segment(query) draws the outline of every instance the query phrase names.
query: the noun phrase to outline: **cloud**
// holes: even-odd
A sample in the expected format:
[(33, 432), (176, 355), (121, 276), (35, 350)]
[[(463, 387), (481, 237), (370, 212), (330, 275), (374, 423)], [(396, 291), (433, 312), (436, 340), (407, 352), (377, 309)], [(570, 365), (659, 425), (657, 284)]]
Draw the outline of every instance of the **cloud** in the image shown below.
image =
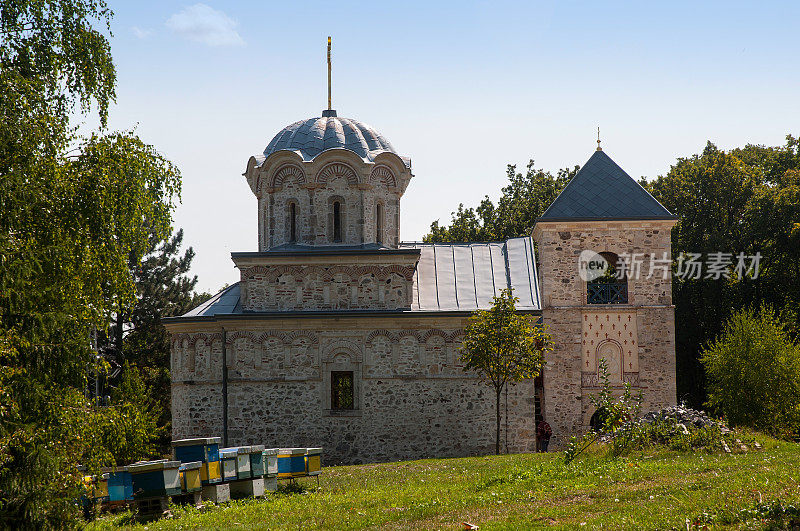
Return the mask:
[(243, 46), (245, 42), (235, 29), (238, 23), (223, 12), (216, 10), (205, 4), (198, 3), (172, 15), (166, 22), (167, 27), (177, 34), (181, 35), (190, 40), (204, 43), (210, 46)]
[(143, 40), (147, 38), (152, 34), (152, 30), (139, 28), (138, 26), (133, 26), (131, 29), (132, 33), (139, 39)]

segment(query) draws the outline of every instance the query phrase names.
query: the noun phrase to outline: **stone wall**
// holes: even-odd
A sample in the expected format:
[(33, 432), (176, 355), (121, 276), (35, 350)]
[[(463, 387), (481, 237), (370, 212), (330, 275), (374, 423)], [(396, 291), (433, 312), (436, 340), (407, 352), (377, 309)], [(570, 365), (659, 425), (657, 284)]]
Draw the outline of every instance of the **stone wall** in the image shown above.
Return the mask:
[[(392, 153), (384, 156), (394, 163), (367, 163), (344, 149), (319, 154), (312, 162), (299, 161), (290, 154), (274, 154), (263, 167), (249, 167), (246, 173), (250, 185), (258, 199), (259, 247), (262, 251), (288, 243), (307, 245), (357, 245), (379, 242), (385, 246), (396, 247), (399, 241), (399, 200), (411, 176), (410, 171)], [(334, 239), (334, 202), (339, 202), (341, 215), (341, 241)], [(379, 232), (376, 220), (378, 203), (383, 209), (383, 226)], [(295, 209), (295, 241), (291, 240), (291, 204)]]
[(242, 267), (241, 274), (242, 307), (247, 311), (285, 310), (387, 309), (392, 310), (412, 307), (412, 285), (414, 268), (410, 266), (394, 265), (389, 266), (371, 265), (336, 265), (328, 266), (278, 265)]
[[(553, 222), (537, 224), (533, 232), (537, 243), (544, 321), (548, 326), (555, 345), (544, 371), (544, 416), (553, 429), (553, 447), (563, 447), (569, 436), (587, 430), (594, 410), (590, 397), (599, 391), (598, 360), (604, 357), (609, 365), (610, 380), (616, 394), (621, 394), (624, 383), (630, 383), (635, 392), (642, 391), (644, 411), (676, 404), (674, 308), (671, 303), (671, 275), (654, 274), (648, 278), (650, 255), (671, 260), (670, 239), (671, 221), (611, 221), (607, 222)], [(628, 304), (587, 305), (587, 284), (578, 274), (578, 257), (583, 250), (621, 254), (640, 253), (645, 259), (638, 279), (633, 273), (628, 280)]]
[(664, 279), (661, 270), (648, 279), (651, 256), (671, 262), (671, 228), (673, 221), (653, 220), (649, 221), (566, 222), (550, 222), (537, 224), (534, 230), (534, 238), (537, 243), (543, 307), (581, 306), (586, 304), (586, 283), (578, 276), (578, 257), (582, 251), (609, 252), (619, 255), (626, 253), (633, 257), (634, 253), (643, 260), (641, 274), (637, 280), (632, 274), (628, 280), (629, 303), (640, 305), (671, 305), (671, 275)]
[[(266, 444), (270, 446), (324, 446), (326, 463), (351, 463), (432, 457), (475, 455), (494, 452), (495, 405), (493, 391), (471, 374), (465, 373), (458, 359), (465, 318), (456, 317), (356, 319), (344, 317), (337, 320), (316, 318), (263, 320), (225, 331), (228, 364), (229, 444)], [(221, 395), (221, 332), (210, 324), (196, 325), (194, 330), (187, 324), (184, 332), (173, 330), (172, 345), (173, 389), (173, 438), (221, 435), (222, 400)], [(512, 385), (508, 394), (508, 449), (512, 452), (534, 451), (535, 443), (533, 381)], [(351, 370), (355, 376), (355, 410), (330, 410), (330, 371)]]

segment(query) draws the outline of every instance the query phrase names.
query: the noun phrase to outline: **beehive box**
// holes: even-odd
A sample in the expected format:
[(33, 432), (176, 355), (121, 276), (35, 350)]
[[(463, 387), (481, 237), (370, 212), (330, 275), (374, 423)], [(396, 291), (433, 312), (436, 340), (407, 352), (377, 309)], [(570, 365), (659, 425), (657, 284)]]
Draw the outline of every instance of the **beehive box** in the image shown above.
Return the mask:
[(251, 446), (241, 446), (236, 448), (237, 450), (237, 460), (236, 464), (237, 476), (238, 479), (250, 479), (252, 476), (251, 471), (250, 458)]
[(127, 466), (117, 467), (105, 468), (101, 471), (108, 474), (108, 490), (109, 500), (111, 504), (116, 505), (133, 500), (133, 493), (132, 476)]
[(278, 471), (278, 463), (277, 461), (278, 449), (266, 449), (262, 452), (265, 471), (265, 477), (277, 477)]
[(196, 438), (176, 440), (172, 441), (173, 451), (173, 455), (175, 459), (183, 463), (200, 461), (202, 463), (200, 471), (201, 480), (204, 485), (209, 484), (218, 483), (222, 481), (219, 453), (219, 446), (222, 438), (216, 437), (209, 438)]
[(197, 460), (196, 462), (182, 463), (179, 468), (181, 479), (181, 488), (184, 493), (194, 493), (202, 490), (202, 483), (200, 473), (203, 463)]
[(264, 476), (266, 472), (264, 458), (263, 454), (264, 450), (264, 445), (251, 445), (250, 459), (251, 475), (255, 478)]
[(104, 502), (108, 501), (108, 474), (102, 474), (99, 476), (84, 476), (83, 479), (84, 484), (92, 491), (92, 498), (96, 501)]
[(319, 475), (321, 472), (321, 466), (322, 448), (307, 448), (305, 458), (305, 469), (306, 475), (313, 476)]
[(222, 472), (222, 477), (224, 481), (232, 481), (237, 479), (237, 466), (238, 448), (225, 448), (219, 450)]
[(180, 461), (158, 460), (135, 463), (128, 467), (131, 475), (134, 499), (179, 495), (181, 490), (179, 471)]
[(277, 478), (284, 478), (301, 477), (305, 475), (305, 458), (306, 448), (283, 448), (278, 451), (277, 457), (278, 467)]

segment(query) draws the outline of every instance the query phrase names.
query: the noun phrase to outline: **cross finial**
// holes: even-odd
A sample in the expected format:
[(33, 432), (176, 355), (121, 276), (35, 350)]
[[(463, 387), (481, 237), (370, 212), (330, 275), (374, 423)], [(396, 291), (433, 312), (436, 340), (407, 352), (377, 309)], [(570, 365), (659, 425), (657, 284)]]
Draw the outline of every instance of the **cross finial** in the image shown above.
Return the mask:
[(328, 36), (327, 51), (328, 80), (328, 110), (332, 110), (331, 85), (331, 36)]
[(327, 110), (323, 110), (322, 115), (324, 117), (336, 117), (337, 115), (336, 111), (332, 109), (331, 84), (331, 37), (328, 35), (327, 54), (328, 78), (328, 105)]
[(596, 151), (602, 151), (600, 136), (600, 129), (598, 125), (597, 132), (597, 147)]

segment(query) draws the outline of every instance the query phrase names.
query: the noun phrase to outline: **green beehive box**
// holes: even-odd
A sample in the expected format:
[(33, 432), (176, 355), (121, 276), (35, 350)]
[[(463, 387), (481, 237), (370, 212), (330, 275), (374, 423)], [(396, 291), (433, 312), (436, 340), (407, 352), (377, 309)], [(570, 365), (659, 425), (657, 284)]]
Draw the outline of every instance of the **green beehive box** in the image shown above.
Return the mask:
[(279, 449), (266, 449), (262, 452), (265, 471), (265, 476), (269, 478), (270, 477), (277, 477), (278, 471), (278, 464), (277, 457)]
[(178, 461), (159, 460), (153, 461), (140, 462), (129, 465), (128, 469), (131, 475), (134, 499), (179, 495), (181, 491), (179, 468), (181, 463)]
[(252, 477), (257, 478), (262, 477), (266, 474), (265, 464), (263, 456), (264, 449), (264, 445), (251, 445), (250, 460), (250, 464)]

